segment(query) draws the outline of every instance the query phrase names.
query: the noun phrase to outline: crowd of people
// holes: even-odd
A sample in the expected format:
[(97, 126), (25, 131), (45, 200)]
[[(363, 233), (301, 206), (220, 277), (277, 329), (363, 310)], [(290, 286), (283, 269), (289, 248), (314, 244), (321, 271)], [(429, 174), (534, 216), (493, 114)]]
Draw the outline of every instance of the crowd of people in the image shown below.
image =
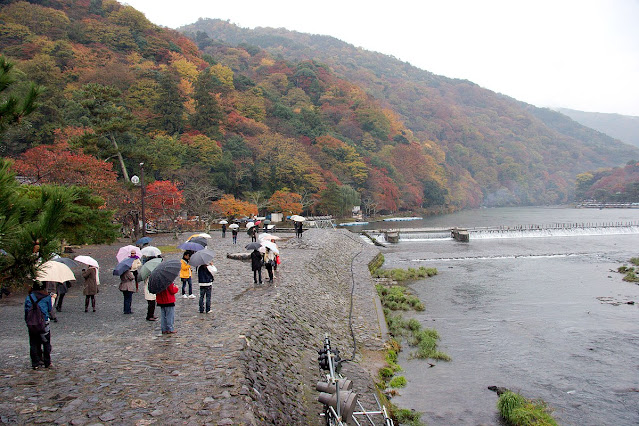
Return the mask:
[[(72, 283), (68, 281), (60, 283), (34, 281), (33, 286), (24, 302), (25, 320), (28, 324), (31, 364), (33, 369), (51, 367), (51, 346), (50, 321), (58, 322), (54, 312), (61, 312), (63, 299)], [(139, 291), (140, 282), (144, 287), (144, 296), (147, 303), (146, 321), (155, 321), (160, 319), (162, 334), (175, 334), (174, 324), (176, 296), (181, 289), (173, 282), (156, 294), (148, 290), (148, 276), (143, 280), (139, 279), (138, 272), (145, 263), (155, 258), (162, 258), (161, 254), (153, 256), (140, 256), (139, 250), (132, 250), (130, 254), (131, 266), (120, 275), (119, 289), (123, 295), (123, 314), (132, 315), (132, 306), (133, 294)], [(254, 245), (250, 255), (251, 265), (255, 285), (263, 285), (262, 268), (266, 269), (268, 276), (268, 283), (273, 283), (278, 266), (281, 261), (275, 240), (280, 238), (263, 233), (264, 239), (259, 240), (268, 245)], [(211, 260), (208, 264), (200, 264), (195, 267), (200, 291), (199, 300), (199, 313), (208, 314), (212, 313), (211, 305), (212, 287), (216, 270)], [(84, 282), (83, 292), (85, 312), (89, 312), (89, 304), (96, 313), (96, 296), (100, 290), (100, 276), (99, 267), (92, 265), (88, 265), (81, 271)], [(189, 262), (195, 251), (185, 250), (182, 255), (179, 276), (181, 281), (182, 299), (197, 298), (193, 293), (192, 267)], [(260, 226), (251, 226), (246, 230), (252, 243), (257, 243)], [(238, 227), (232, 227), (233, 244), (237, 243)], [(41, 315), (39, 326), (32, 326), (30, 322), (35, 322), (35, 315)], [(301, 237), (302, 228), (295, 223), (296, 236)], [(160, 307), (161, 313), (159, 319), (155, 314), (156, 306)], [(226, 225), (223, 224), (222, 238), (225, 238)]]

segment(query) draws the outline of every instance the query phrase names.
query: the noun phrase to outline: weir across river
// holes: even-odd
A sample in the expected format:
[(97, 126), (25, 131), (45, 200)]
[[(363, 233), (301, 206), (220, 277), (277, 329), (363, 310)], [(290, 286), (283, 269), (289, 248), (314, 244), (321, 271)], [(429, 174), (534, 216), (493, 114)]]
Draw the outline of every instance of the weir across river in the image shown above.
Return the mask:
[(533, 224), (529, 225), (462, 228), (455, 227), (451, 228), (403, 228), (389, 229), (367, 230), (366, 233), (381, 243), (397, 243), (401, 241), (415, 241), (433, 239), (444, 239), (449, 238), (462, 242), (468, 242), (472, 239), (532, 237), (546, 237), (580, 235), (606, 235), (639, 233), (639, 221), (592, 223), (588, 222), (576, 223), (555, 223), (539, 225)]

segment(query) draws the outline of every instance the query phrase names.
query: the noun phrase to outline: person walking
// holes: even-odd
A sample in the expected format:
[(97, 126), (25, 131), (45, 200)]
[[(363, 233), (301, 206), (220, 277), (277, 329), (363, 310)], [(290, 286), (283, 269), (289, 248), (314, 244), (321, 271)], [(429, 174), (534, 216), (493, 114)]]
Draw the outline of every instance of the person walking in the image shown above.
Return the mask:
[(156, 295), (156, 300), (157, 304), (161, 309), (161, 326), (162, 334), (172, 334), (177, 333), (174, 329), (175, 303), (175, 294), (178, 293), (179, 289), (173, 282), (167, 288)]
[(275, 253), (267, 247), (266, 246), (266, 250), (263, 256), (264, 257), (263, 262), (266, 269), (268, 273), (269, 279), (269, 283), (273, 283), (273, 266), (275, 262)]
[(131, 309), (133, 292), (135, 292), (135, 277), (132, 271), (128, 270), (120, 275), (120, 282), (119, 289), (123, 294), (124, 299), (123, 312), (125, 314), (131, 314), (133, 313)]
[[(188, 262), (189, 262), (192, 251), (187, 250), (183, 255), (181, 262), (181, 268), (179, 276), (180, 276), (182, 284), (182, 298), (195, 298), (196, 296), (192, 294), (192, 275), (191, 268)], [(186, 294), (186, 287), (187, 283), (189, 292), (188, 297)]]
[(70, 281), (65, 281), (67, 282), (63, 282), (57, 283), (57, 301), (55, 307), (55, 308), (57, 312), (61, 312), (62, 308), (62, 305), (64, 297), (68, 290), (68, 287), (70, 283)]
[(33, 369), (37, 369), (42, 366), (48, 369), (51, 365), (51, 352), (50, 315), (53, 310), (51, 298), (47, 291), (44, 284), (35, 280), (31, 290), (25, 299), (24, 310), (25, 308), (25, 322), (27, 321), (29, 312), (34, 303), (38, 305), (38, 307), (42, 314), (44, 322), (44, 332), (29, 329), (29, 338), (31, 365)]
[(232, 234), (233, 244), (237, 244), (237, 240), (238, 230), (237, 228), (233, 228), (232, 230)]
[(225, 238), (227, 226), (226, 224), (222, 224), (221, 231), (222, 229), (222, 238)]
[(263, 258), (261, 253), (257, 250), (253, 250), (251, 253), (251, 265), (254, 276), (254, 284), (262, 284), (262, 268)]
[(138, 276), (138, 269), (142, 266), (142, 262), (139, 256), (137, 256), (136, 251), (132, 250), (129, 257), (134, 259), (130, 269), (134, 276), (135, 286), (135, 292), (138, 292), (139, 283)]
[(99, 293), (98, 278), (99, 280), (99, 271), (97, 267), (93, 266), (90, 266), (86, 269), (82, 269), (82, 275), (85, 281), (84, 284), (83, 294), (85, 295), (85, 312), (88, 312), (89, 301), (91, 300), (91, 304), (94, 312), (96, 312), (96, 302), (95, 295)]
[[(211, 299), (212, 285), (214, 278), (209, 266), (213, 264), (211, 263), (208, 265), (202, 265), (198, 266), (197, 270), (198, 276), (198, 281), (200, 289), (199, 308), (199, 313), (211, 313)], [(204, 300), (206, 297), (206, 307), (204, 304)]]

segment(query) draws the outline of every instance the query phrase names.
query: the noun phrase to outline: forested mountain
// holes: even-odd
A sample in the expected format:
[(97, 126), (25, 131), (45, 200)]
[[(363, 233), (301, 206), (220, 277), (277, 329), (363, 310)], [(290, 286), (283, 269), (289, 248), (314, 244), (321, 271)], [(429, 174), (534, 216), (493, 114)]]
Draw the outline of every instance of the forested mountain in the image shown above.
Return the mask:
[(587, 112), (564, 108), (557, 108), (559, 112), (567, 116), (581, 124), (606, 134), (623, 142), (639, 147), (639, 117), (616, 114), (592, 112)]
[[(355, 48), (330, 37), (311, 36), (280, 30), (244, 30), (224, 22), (201, 20), (188, 30), (196, 42), (176, 31), (158, 27), (133, 8), (111, 0), (63, 0), (21, 1), (1, 0), (0, 5), (0, 50), (15, 66), (13, 92), (20, 93), (33, 81), (44, 88), (36, 111), (2, 134), (1, 155), (15, 159), (14, 169), (28, 181), (86, 185), (107, 200), (105, 205), (137, 224), (140, 192), (127, 182), (145, 166), (149, 215), (177, 218), (183, 210), (201, 218), (232, 211), (234, 197), (249, 201), (263, 212), (269, 198), (273, 209), (338, 214), (347, 213), (352, 205), (361, 203), (365, 210), (390, 213), (425, 208), (452, 210), (482, 205), (535, 204), (564, 202), (574, 190), (574, 178), (579, 172), (626, 163), (630, 158), (639, 158), (639, 150), (583, 127), (549, 110), (541, 110), (466, 82), (433, 75), (392, 58)], [(214, 212), (211, 205), (226, 208)]]
[(389, 56), (364, 50), (327, 36), (304, 34), (283, 29), (261, 28), (245, 29), (221, 20), (201, 19), (196, 23), (179, 29), (194, 39), (203, 51), (213, 53), (220, 49), (220, 43), (265, 49), (276, 57), (296, 61), (312, 59), (327, 64), (332, 72), (363, 88), (386, 108), (392, 110), (418, 140), (436, 147), (443, 152), (448, 191), (447, 201), (457, 205), (534, 204), (564, 202), (572, 192), (575, 174), (591, 169), (619, 165), (639, 156), (636, 149), (584, 127), (551, 110), (537, 108), (482, 88), (468, 81), (451, 79), (435, 75)]

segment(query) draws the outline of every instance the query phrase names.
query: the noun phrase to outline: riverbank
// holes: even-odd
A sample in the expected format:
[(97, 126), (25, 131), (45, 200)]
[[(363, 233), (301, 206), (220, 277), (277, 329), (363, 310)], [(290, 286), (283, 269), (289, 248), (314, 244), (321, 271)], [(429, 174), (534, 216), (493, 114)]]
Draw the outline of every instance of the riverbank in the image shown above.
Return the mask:
[[(28, 341), (23, 320), (22, 300), (15, 297), (0, 301), (0, 422), (52, 424), (205, 424), (220, 425), (243, 424), (321, 424), (318, 415), (321, 409), (314, 386), (322, 375), (317, 365), (317, 351), (326, 332), (345, 359), (355, 354), (355, 362), (344, 364), (343, 373), (354, 382), (354, 388), (365, 406), (374, 408), (374, 380), (385, 327), (367, 265), (378, 251), (346, 230), (320, 230), (310, 229), (299, 239), (283, 234), (279, 243), (282, 261), (273, 285), (253, 286), (250, 264), (226, 258), (226, 253), (241, 252), (250, 239), (241, 234), (237, 246), (215, 234), (209, 246), (216, 251), (215, 263), (218, 269), (214, 284), (212, 314), (198, 314), (197, 299), (178, 299), (176, 305), (176, 336), (161, 336), (158, 323), (145, 321), (146, 302), (140, 293), (134, 295), (133, 315), (122, 315), (122, 296), (117, 287), (117, 277), (110, 275), (118, 248), (124, 244), (82, 247), (73, 255), (86, 254), (95, 257), (104, 268), (96, 313), (84, 313), (81, 283), (72, 287), (58, 316), (60, 322), (52, 324), (53, 369), (32, 371), (29, 367)], [(153, 245), (175, 245), (188, 235), (177, 241), (166, 235), (153, 240)], [(178, 258), (179, 252), (167, 254), (166, 258)], [(350, 323), (357, 348), (354, 352)]]

